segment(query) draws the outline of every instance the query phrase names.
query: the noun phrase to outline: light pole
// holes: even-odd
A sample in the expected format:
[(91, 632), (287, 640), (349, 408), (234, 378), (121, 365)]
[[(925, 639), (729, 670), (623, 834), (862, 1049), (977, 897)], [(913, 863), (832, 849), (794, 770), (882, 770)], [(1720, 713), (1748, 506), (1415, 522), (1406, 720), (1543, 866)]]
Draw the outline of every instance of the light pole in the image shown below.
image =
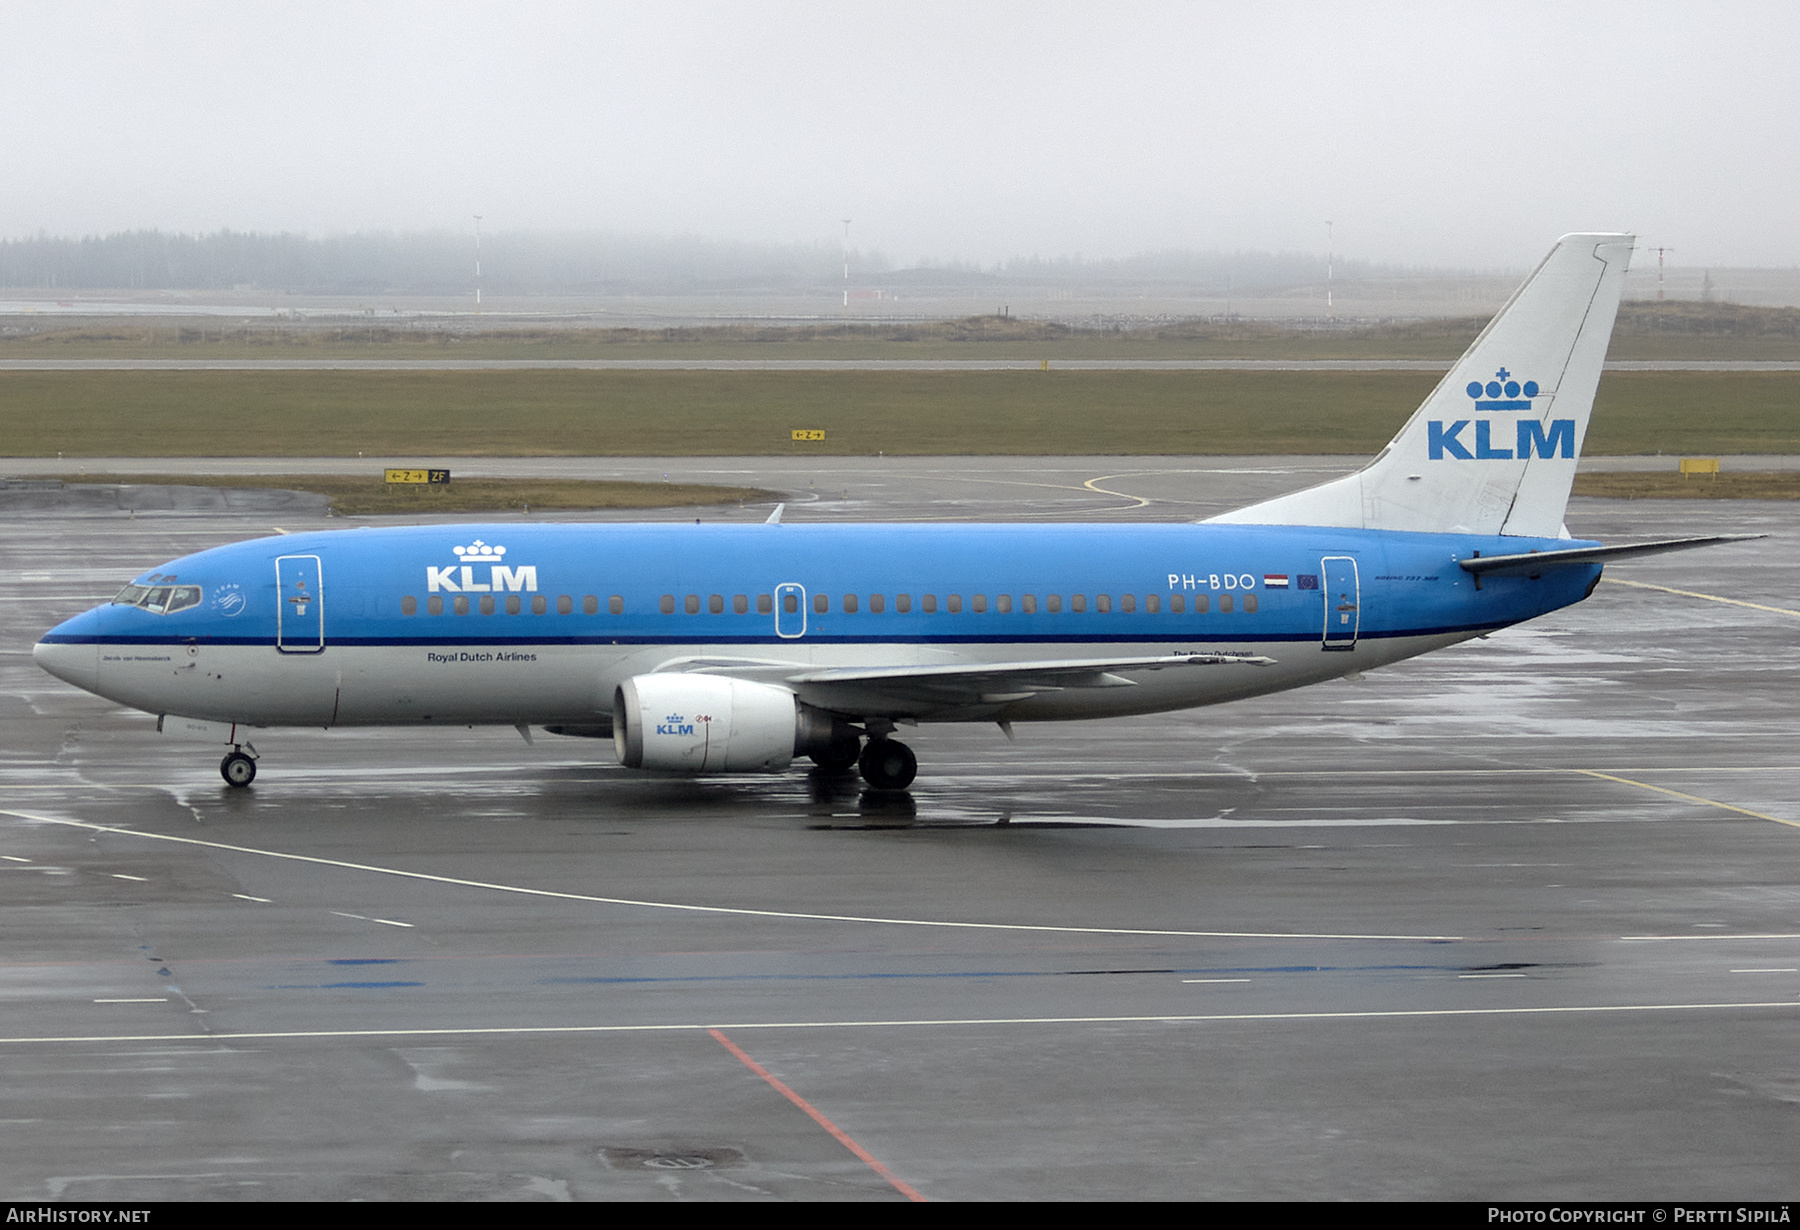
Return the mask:
[(482, 215), (473, 215), (475, 226), (475, 291), (476, 313), (480, 315), (482, 299), (481, 292), (480, 235), (479, 226)]

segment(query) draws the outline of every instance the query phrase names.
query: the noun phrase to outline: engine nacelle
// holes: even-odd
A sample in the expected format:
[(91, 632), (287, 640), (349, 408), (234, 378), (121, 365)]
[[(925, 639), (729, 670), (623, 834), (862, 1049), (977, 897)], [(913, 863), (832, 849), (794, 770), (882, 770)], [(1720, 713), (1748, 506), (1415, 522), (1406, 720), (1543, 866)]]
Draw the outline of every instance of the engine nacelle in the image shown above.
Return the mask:
[(722, 676), (679, 673), (656, 673), (628, 678), (615, 689), (612, 728), (616, 754), (625, 767), (694, 773), (775, 772), (785, 770), (795, 756), (822, 749), (851, 731), (843, 720), (800, 703), (792, 692), (779, 687)]

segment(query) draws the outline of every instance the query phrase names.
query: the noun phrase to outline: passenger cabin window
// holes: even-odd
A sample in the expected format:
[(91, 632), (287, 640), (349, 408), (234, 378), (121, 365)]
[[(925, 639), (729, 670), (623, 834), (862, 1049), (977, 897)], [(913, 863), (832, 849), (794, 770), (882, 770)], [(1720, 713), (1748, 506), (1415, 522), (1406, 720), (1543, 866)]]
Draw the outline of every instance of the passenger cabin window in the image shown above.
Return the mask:
[(454, 614), (460, 616), (469, 614), (469, 604), (467, 596), (463, 595), (458, 595), (453, 600), (453, 608)]
[(738, 594), (733, 596), (732, 603), (733, 612), (740, 615), (748, 613), (749, 607), (748, 595)]
[(700, 597), (696, 594), (690, 594), (685, 597), (684, 604), (685, 612), (690, 615), (699, 613), (700, 607)]
[(1223, 613), (1229, 613), (1233, 611), (1233, 599), (1231, 595), (1226, 594), (1220, 596), (1219, 610)]
[(757, 610), (759, 614), (767, 615), (772, 613), (773, 607), (772, 600), (772, 596), (768, 594), (761, 594), (757, 596)]
[(1048, 596), (1046, 601), (1048, 606), (1046, 608), (1048, 613), (1060, 613), (1062, 609), (1062, 596), (1053, 594)]
[(531, 610), (534, 615), (541, 615), (546, 613), (547, 609), (547, 601), (545, 595), (534, 595), (531, 600)]
[(1110, 595), (1101, 594), (1096, 596), (1095, 601), (1095, 608), (1097, 613), (1109, 613), (1111, 609), (1111, 600)]
[(908, 594), (898, 594), (895, 599), (895, 608), (898, 613), (910, 613), (911, 609), (911, 596)]
[(1210, 597), (1204, 594), (1195, 595), (1194, 604), (1194, 613), (1208, 613), (1210, 608)]
[(428, 613), (435, 616), (443, 613), (444, 606), (442, 597), (437, 595), (433, 595), (428, 597)]
[(594, 615), (598, 613), (599, 609), (599, 601), (597, 596), (593, 595), (588, 595), (583, 598), (582, 606), (584, 614), (589, 615)]
[(986, 595), (977, 594), (972, 596), (971, 603), (971, 608), (974, 613), (985, 613), (987, 610), (987, 599)]
[(717, 594), (711, 594), (708, 599), (708, 612), (716, 615), (724, 613), (724, 596)]
[(1072, 613), (1084, 613), (1086, 610), (1086, 595), (1076, 594), (1071, 596), (1070, 601), (1070, 609)]
[(1120, 609), (1122, 613), (1135, 613), (1135, 595), (1127, 594), (1121, 597), (1120, 604)]
[(1037, 600), (1035, 595), (1026, 594), (1021, 596), (1021, 612), (1025, 614), (1032, 614), (1037, 612)]
[(482, 615), (491, 615), (495, 613), (495, 604), (492, 594), (482, 595), (479, 599), (479, 610)]
[(624, 611), (624, 601), (621, 595), (614, 595), (609, 597), (608, 602), (608, 610), (611, 615), (621, 615)]
[(660, 609), (662, 614), (673, 614), (675, 610), (675, 599), (673, 595), (663, 595), (660, 600)]
[(845, 594), (842, 599), (842, 609), (845, 614), (857, 613), (858, 609), (858, 599), (856, 595), (852, 594)]
[(799, 613), (799, 604), (798, 595), (792, 592), (785, 592), (782, 597), (783, 609), (785, 613), (792, 614)]
[(571, 597), (567, 595), (558, 596), (557, 603), (557, 613), (563, 615), (571, 614), (573, 610), (573, 601)]
[(822, 614), (827, 613), (829, 609), (829, 600), (827, 595), (821, 593), (814, 595), (813, 602), (813, 609), (815, 613)]
[(510, 615), (516, 615), (521, 613), (522, 607), (522, 602), (520, 597), (515, 594), (507, 596), (505, 605), (506, 613)]
[(869, 598), (869, 611), (872, 613), (883, 613), (885, 609), (885, 605), (884, 596), (880, 594), (872, 594)]
[(962, 600), (961, 595), (953, 594), (946, 597), (946, 608), (949, 613), (961, 613), (962, 609)]
[(1184, 598), (1181, 594), (1170, 595), (1170, 612), (1179, 614), (1184, 612)]
[(1152, 614), (1160, 613), (1160, 599), (1158, 595), (1152, 594), (1145, 597), (1145, 612)]
[(417, 607), (417, 600), (415, 596), (410, 595), (402, 596), (401, 605), (401, 610), (403, 615), (408, 616), (412, 616), (416, 615)]
[(931, 594), (922, 595), (921, 603), (923, 613), (936, 613), (937, 609), (937, 603), (936, 596)]
[(1258, 609), (1258, 598), (1253, 594), (1245, 594), (1243, 601), (1244, 609), (1246, 613), (1255, 613)]

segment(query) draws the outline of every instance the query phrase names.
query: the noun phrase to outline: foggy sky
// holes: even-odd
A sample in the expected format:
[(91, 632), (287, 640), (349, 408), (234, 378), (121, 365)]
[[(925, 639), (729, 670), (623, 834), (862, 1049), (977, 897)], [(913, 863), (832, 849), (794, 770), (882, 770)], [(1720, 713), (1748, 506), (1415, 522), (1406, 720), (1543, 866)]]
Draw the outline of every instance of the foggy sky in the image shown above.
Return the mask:
[(853, 245), (901, 263), (1058, 255), (1115, 256), (1164, 249), (1323, 251), (1330, 218), (1338, 251), (1371, 260), (1482, 268), (1526, 266), (1570, 229), (1633, 229), (1681, 265), (1800, 264), (1799, 4), (721, 3), (0, 3), (0, 236), (230, 228), (257, 231), (472, 230), (583, 230), (788, 242), (837, 241), (849, 216)]

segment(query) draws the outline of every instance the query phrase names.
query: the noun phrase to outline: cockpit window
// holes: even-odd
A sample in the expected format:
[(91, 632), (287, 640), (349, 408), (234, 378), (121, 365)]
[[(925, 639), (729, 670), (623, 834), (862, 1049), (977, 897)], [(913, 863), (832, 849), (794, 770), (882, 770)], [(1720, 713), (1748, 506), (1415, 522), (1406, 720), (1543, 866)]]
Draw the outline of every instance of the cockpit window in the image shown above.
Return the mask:
[(202, 602), (203, 593), (200, 586), (147, 586), (131, 584), (124, 587), (112, 600), (115, 604), (138, 606), (157, 614), (167, 614), (197, 606)]

